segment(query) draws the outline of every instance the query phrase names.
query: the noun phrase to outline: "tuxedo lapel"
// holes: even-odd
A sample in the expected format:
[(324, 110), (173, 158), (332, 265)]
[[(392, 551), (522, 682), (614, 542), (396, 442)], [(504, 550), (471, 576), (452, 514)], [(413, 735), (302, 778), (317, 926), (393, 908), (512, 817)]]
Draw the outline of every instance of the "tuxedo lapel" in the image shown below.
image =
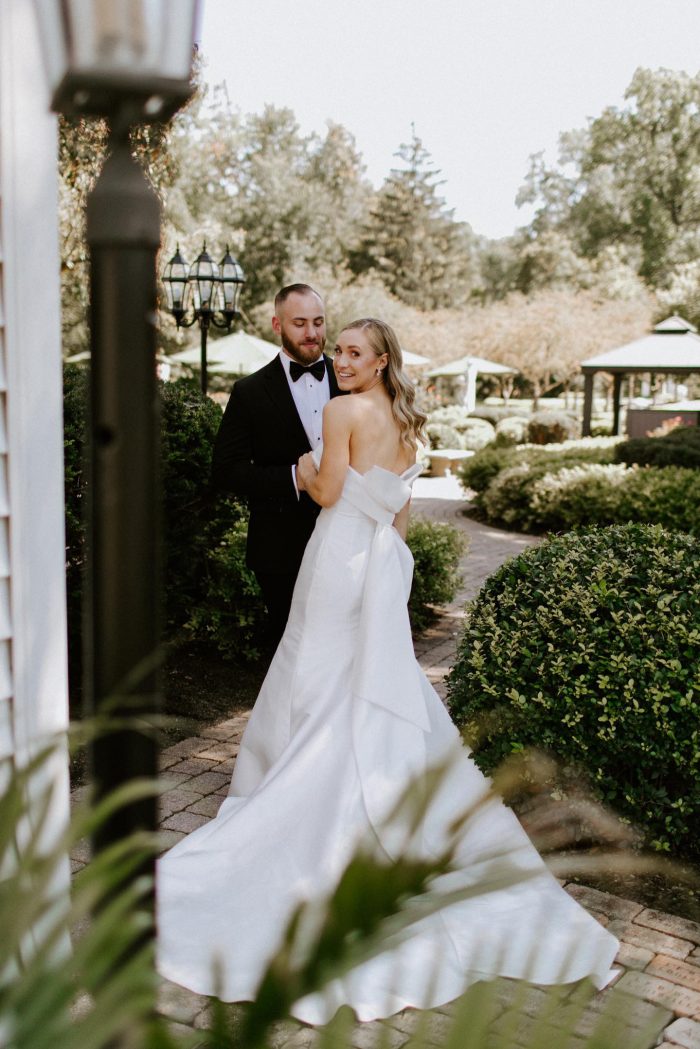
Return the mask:
[(290, 438), (309, 451), (310, 447), (307, 435), (296, 408), (282, 364), (279, 358), (275, 358), (264, 368), (266, 389), (277, 410), (277, 424), (279, 429), (288, 433)]

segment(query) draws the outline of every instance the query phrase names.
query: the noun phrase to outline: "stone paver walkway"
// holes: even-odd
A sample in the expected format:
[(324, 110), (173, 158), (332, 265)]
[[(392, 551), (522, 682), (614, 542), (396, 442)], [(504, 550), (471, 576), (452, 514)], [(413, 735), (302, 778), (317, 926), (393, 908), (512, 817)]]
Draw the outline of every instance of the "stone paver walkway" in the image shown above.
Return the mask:
[[(565, 889), (622, 941), (617, 961), (623, 972), (616, 986), (629, 996), (622, 1029), (606, 1049), (672, 1049), (700, 1049), (700, 924), (646, 908), (640, 903), (570, 883)], [(414, 488), (414, 508), (417, 513), (454, 524), (467, 534), (470, 545), (464, 560), (464, 584), (456, 599), (416, 643), (416, 656), (439, 693), (445, 696), (444, 678), (455, 657), (464, 601), (473, 596), (487, 577), (506, 559), (539, 540), (494, 529), (462, 516), (463, 498), (456, 478), (439, 479), (419, 478)], [(198, 736), (185, 739), (163, 751), (162, 768), (170, 786), (162, 799), (162, 826), (166, 848), (214, 816), (225, 795), (248, 714), (241, 714), (204, 729)], [(581, 1049), (609, 1002), (611, 989), (596, 994), (582, 1007), (570, 987), (557, 990), (555, 1000), (542, 989), (500, 980), (491, 985), (490, 1027), (500, 1049), (534, 1046), (531, 1037), (536, 1025), (538, 1047), (553, 1044)], [(353, 1049), (401, 1048), (422, 1023), (426, 1045), (440, 1046), (455, 1022), (456, 1005), (422, 1014), (410, 1009), (384, 1021), (356, 1025), (350, 1038)], [(202, 1042), (209, 1015), (208, 999), (170, 984), (162, 985), (160, 1011), (169, 1019), (171, 1032), (192, 1048)], [(319, 1037), (315, 1030), (292, 1023), (277, 1027), (270, 1049), (312, 1049)], [(88, 859), (86, 846), (75, 849), (72, 868), (79, 869)], [(464, 1049), (470, 1049), (465, 1025)], [(562, 1028), (572, 1032), (563, 1042)], [(74, 792), (77, 801), (84, 790)]]

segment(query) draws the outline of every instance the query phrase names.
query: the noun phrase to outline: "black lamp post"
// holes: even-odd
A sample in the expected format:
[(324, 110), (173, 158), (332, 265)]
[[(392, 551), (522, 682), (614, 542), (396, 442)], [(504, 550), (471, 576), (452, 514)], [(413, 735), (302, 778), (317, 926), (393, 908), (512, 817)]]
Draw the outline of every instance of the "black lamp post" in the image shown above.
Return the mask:
[[(108, 158), (87, 203), (87, 235), (91, 259), (91, 419), (87, 597), (84, 619), (85, 695), (89, 711), (116, 719), (118, 729), (96, 740), (92, 749), (93, 776), (98, 799), (129, 780), (157, 775), (157, 745), (152, 726), (161, 701), (161, 609), (159, 461), (159, 425), (155, 359), (156, 255), (160, 241), (160, 204), (130, 149), (129, 132), (133, 125), (169, 117), (191, 95), (190, 72), (199, 0), (35, 0), (46, 60), (53, 109), (69, 115), (101, 115), (108, 118), (111, 130)], [(156, 800), (149, 799), (124, 806), (100, 828), (94, 843), (97, 850), (138, 830), (156, 830)]]
[[(225, 255), (218, 266), (207, 253), (205, 241), (202, 251), (189, 269), (177, 245), (175, 254), (166, 265), (162, 278), (165, 285), (168, 309), (172, 314), (178, 327), (190, 327), (197, 321), (200, 327), (201, 347), (200, 379), (202, 392), (206, 395), (208, 386), (207, 367), (207, 339), (210, 325), (229, 331), (233, 322), (239, 316), (238, 303), (241, 288), (246, 280), (241, 266), (231, 254), (227, 245)], [(187, 312), (191, 306), (191, 316)]]

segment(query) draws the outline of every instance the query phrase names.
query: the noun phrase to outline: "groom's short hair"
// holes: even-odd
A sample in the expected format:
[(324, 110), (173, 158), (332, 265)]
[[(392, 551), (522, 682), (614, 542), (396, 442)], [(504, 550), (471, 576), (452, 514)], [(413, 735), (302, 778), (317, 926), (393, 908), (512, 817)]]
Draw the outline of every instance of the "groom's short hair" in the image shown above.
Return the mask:
[(323, 303), (322, 297), (314, 288), (307, 284), (303, 283), (295, 283), (284, 287), (276, 294), (274, 302), (275, 311), (293, 294), (313, 294)]

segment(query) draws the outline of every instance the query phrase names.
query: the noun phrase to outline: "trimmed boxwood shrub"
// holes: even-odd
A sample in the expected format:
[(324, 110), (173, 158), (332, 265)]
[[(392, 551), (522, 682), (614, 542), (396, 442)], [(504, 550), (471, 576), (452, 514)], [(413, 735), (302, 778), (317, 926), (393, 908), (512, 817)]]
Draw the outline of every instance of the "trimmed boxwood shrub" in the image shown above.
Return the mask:
[(524, 404), (520, 403), (517, 399), (509, 400), (508, 405), (479, 405), (472, 410), (470, 414), (470, 418), (479, 418), (484, 419), (490, 422), (495, 426), (500, 420), (514, 416), (529, 417), (531, 413), (531, 407), (529, 402)]
[(616, 449), (616, 457), (619, 462), (662, 467), (667, 466), (676, 466), (700, 470), (700, 427), (681, 426), (660, 437), (637, 438), (621, 442)]
[(469, 607), (457, 662), (448, 679), (448, 700), (453, 717), (476, 742), (475, 758), (486, 773), (492, 770), (510, 753), (530, 747), (544, 748), (567, 766), (582, 769), (601, 799), (639, 826), (653, 847), (696, 858), (700, 855), (700, 576), (700, 539), (654, 526), (633, 524), (581, 531), (553, 538), (505, 563), (487, 582)]
[(540, 529), (563, 529), (586, 524), (611, 524), (632, 521), (661, 524), (665, 527), (700, 534), (700, 473), (696, 470), (676, 468), (628, 468), (621, 464), (601, 465), (583, 464), (534, 479), (522, 495), (520, 507), (512, 518), (525, 526)]
[(522, 443), (527, 439), (528, 425), (527, 419), (521, 416), (509, 416), (500, 420), (496, 425), (496, 441), (498, 445), (505, 446), (513, 445)]
[[(228, 559), (221, 549), (226, 537), (245, 535), (246, 508), (234, 499), (220, 497), (210, 490), (209, 479), (212, 450), (222, 413), (220, 407), (209, 398), (203, 397), (196, 383), (183, 381), (161, 384), (161, 465), (164, 517), (164, 569), (167, 639), (183, 636), (215, 640), (225, 654), (236, 652), (238, 659), (255, 657), (254, 631), (264, 607), (256, 584), (250, 582), (243, 560), (232, 553)], [(87, 371), (75, 366), (64, 367), (65, 506), (68, 621), (72, 692), (79, 681), (82, 589), (85, 552), (84, 508), (87, 482), (83, 459), (86, 436)], [(197, 617), (196, 610), (213, 601), (209, 590), (215, 575), (218, 600), (237, 610), (232, 619), (221, 618), (230, 627), (234, 620), (240, 624), (235, 645), (231, 628), (218, 635), (207, 616)]]
[(462, 484), (466, 487), (478, 493), (483, 492), (497, 475), (510, 464), (515, 461), (511, 447), (492, 444), (479, 451), (473, 456), (465, 460), (458, 469), (458, 475)]
[(450, 524), (430, 521), (417, 517), (412, 517), (408, 527), (407, 544), (414, 558), (414, 573), (409, 605), (409, 613), (413, 630), (417, 633), (425, 629), (436, 615), (431, 606), (446, 604), (453, 600), (461, 581), (459, 566), (460, 558), (466, 548), (466, 540), (462, 533)]
[(469, 418), (461, 428), (460, 432), (462, 433), (463, 445), (466, 450), (477, 451), (492, 443), (495, 437), (495, 428), (486, 420)]
[(471, 416), (465, 407), (458, 405), (440, 407), (429, 414), (427, 432), (431, 441), (431, 446), (436, 449), (447, 448), (465, 449), (475, 451), (481, 449), (492, 441), (495, 435), (494, 427), (488, 420)]
[(185, 625), (191, 637), (212, 641), (224, 658), (240, 661), (253, 661), (261, 655), (265, 636), (265, 608), (255, 575), (246, 564), (247, 517), (242, 517), (221, 535), (216, 545), (206, 552), (204, 565), (205, 585), (198, 600), (191, 609)]
[(464, 445), (462, 435), (452, 426), (446, 423), (429, 421), (426, 427), (426, 432), (430, 442), (430, 446), (432, 450), (447, 449), (463, 449)]
[(537, 476), (569, 466), (585, 463), (607, 463), (613, 461), (614, 440), (598, 440), (587, 438), (577, 441), (569, 441), (561, 445), (540, 447), (526, 446), (519, 447), (492, 445), (478, 452), (463, 463), (459, 470), (460, 479), (464, 485), (478, 493), (484, 493), (501, 471), (526, 463), (537, 470), (542, 469)]
[(469, 417), (469, 413), (465, 407), (460, 405), (455, 404), (442, 406), (431, 411), (428, 419), (429, 423), (437, 423), (449, 426), (457, 430), (461, 430)]
[[(213, 446), (222, 416), (222, 408), (209, 397), (204, 397), (197, 383), (190, 379), (161, 384), (161, 464), (164, 513), (165, 567), (167, 621), (171, 631), (181, 627), (190, 617), (193, 610), (206, 596), (208, 585), (207, 562), (211, 552), (217, 549), (224, 535), (242, 518), (248, 518), (245, 506), (233, 498), (223, 497), (212, 491), (209, 483)], [(232, 599), (239, 582), (237, 576), (231, 576)]]
[(578, 437), (580, 430), (578, 420), (566, 413), (559, 411), (544, 410), (533, 413), (528, 422), (528, 441), (533, 444), (541, 445), (561, 442)]

